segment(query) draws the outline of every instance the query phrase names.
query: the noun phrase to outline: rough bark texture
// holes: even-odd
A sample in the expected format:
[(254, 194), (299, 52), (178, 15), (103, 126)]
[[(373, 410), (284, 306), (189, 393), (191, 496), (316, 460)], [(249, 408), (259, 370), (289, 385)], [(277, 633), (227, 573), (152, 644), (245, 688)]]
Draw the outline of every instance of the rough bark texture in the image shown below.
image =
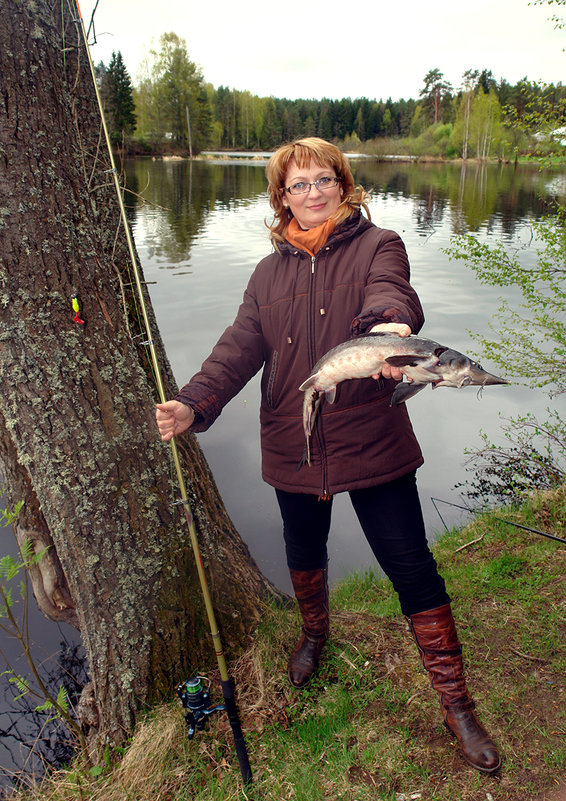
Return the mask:
[[(111, 180), (90, 75), (72, 5), (51, 3), (46, 0), (6, 0), (0, 24), (0, 470), (12, 501), (25, 498), (25, 510), (16, 527), (17, 538), (31, 538), (38, 548), (52, 546), (33, 578), (35, 595), (45, 614), (79, 626), (89, 659), (93, 682), (89, 704), (89, 721), (99, 736), (119, 743), (130, 730), (140, 706), (166, 693), (190, 671), (215, 664), (183, 512), (176, 505), (168, 447), (160, 443), (154, 422), (154, 390), (145, 372), (144, 332), (140, 330), (128, 284), (132, 281)], [(204, 459), (193, 437), (179, 443), (192, 507), (224, 644), (229, 650), (239, 647), (259, 615), (262, 599), (277, 592), (259, 572), (228, 517)], [(166, 387), (174, 392), (170, 368), (157, 341)], [(73, 322), (72, 293), (77, 293), (85, 326)]]

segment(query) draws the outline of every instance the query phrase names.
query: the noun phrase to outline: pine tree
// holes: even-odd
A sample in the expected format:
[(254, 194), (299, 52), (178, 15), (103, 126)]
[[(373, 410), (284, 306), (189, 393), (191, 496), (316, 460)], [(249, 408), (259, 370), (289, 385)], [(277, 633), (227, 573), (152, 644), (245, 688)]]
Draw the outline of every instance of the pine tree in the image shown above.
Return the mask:
[(442, 102), (445, 97), (450, 95), (452, 88), (450, 84), (444, 80), (444, 74), (438, 69), (431, 69), (424, 78), (424, 86), (420, 93), (424, 104), (429, 109), (431, 121), (434, 125), (441, 120), (442, 114)]
[(122, 53), (118, 51), (112, 53), (112, 57), (108, 68), (99, 69), (101, 93), (111, 137), (114, 142), (120, 142), (123, 138), (131, 135), (134, 131), (136, 124), (135, 105), (131, 80), (123, 60)]

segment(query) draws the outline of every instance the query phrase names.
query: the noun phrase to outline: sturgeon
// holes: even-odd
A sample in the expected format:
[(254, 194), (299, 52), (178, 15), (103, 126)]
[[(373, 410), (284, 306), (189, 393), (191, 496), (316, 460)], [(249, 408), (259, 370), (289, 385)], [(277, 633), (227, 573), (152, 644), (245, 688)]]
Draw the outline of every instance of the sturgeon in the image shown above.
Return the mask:
[(328, 351), (316, 364), (311, 374), (298, 388), (305, 393), (303, 405), (303, 425), (306, 439), (307, 463), (310, 464), (310, 440), (319, 407), (323, 397), (331, 404), (335, 401), (337, 385), (343, 381), (358, 378), (368, 378), (379, 373), (385, 363), (400, 368), (409, 381), (399, 382), (392, 394), (390, 405), (397, 406), (412, 397), (429, 384), (434, 388), (444, 386), (460, 388), (469, 385), (482, 386), (504, 384), (510, 384), (507, 380), (488, 373), (475, 361), (460, 352), (431, 340), (414, 335), (404, 337), (388, 332), (377, 332), (342, 343)]

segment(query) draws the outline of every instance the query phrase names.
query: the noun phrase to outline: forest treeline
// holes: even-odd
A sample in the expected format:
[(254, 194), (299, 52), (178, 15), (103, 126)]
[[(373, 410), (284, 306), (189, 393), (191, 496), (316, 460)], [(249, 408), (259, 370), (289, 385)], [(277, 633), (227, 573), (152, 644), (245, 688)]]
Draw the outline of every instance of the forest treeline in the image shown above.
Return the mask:
[(127, 144), (132, 151), (151, 153), (173, 151), (195, 154), (205, 149), (269, 150), (295, 137), (314, 135), (341, 143), (348, 149), (379, 153), (385, 142), (390, 150), (393, 139), (399, 152), (408, 147), (414, 155), (472, 158), (504, 158), (531, 149), (536, 141), (552, 153), (562, 147), (553, 133), (565, 121), (566, 87), (562, 83), (541, 85), (524, 79), (513, 85), (503, 79), (497, 80), (489, 69), (469, 70), (462, 76), (460, 87), (453, 87), (437, 67), (428, 71), (417, 99), (381, 100), (362, 98), (288, 100), (284, 98), (262, 97), (224, 86), (214, 87), (208, 83), (197, 65), (190, 60), (185, 41), (174, 33), (166, 33), (159, 38), (159, 49), (149, 51), (138, 84), (133, 86), (121, 54), (114, 53), (109, 65), (98, 64), (97, 74), (113, 140)]

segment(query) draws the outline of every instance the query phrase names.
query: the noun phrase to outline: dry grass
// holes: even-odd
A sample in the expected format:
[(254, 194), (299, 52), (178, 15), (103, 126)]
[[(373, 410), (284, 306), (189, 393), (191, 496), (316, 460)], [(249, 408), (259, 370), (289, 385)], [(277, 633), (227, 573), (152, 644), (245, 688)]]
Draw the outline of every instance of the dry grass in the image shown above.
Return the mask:
[[(395, 603), (388, 585), (368, 577), (349, 582), (333, 595), (331, 639), (324, 652), (319, 674), (306, 691), (297, 692), (286, 681), (286, 658), (299, 628), (295, 610), (279, 610), (266, 615), (254, 643), (233, 666), (242, 721), (254, 776), (253, 788), (243, 791), (226, 715), (213, 715), (205, 730), (188, 743), (182, 712), (177, 702), (160, 708), (139, 725), (124, 759), (95, 779), (77, 765), (72, 772), (56, 774), (34, 792), (19, 796), (18, 801), (167, 801), (253, 799), (284, 801), (367, 801), (413, 799), (427, 801), (544, 801), (566, 777), (566, 547), (483, 519), (464, 530), (445, 537), (435, 551), (451, 589), (466, 661), (469, 683), (482, 720), (501, 748), (504, 764), (496, 776), (482, 776), (468, 766), (442, 725), (437, 701), (402, 618), (394, 613)], [(566, 494), (562, 491), (549, 500), (534, 499), (526, 520), (562, 536)], [(212, 674), (214, 703), (220, 701), (217, 678)]]

